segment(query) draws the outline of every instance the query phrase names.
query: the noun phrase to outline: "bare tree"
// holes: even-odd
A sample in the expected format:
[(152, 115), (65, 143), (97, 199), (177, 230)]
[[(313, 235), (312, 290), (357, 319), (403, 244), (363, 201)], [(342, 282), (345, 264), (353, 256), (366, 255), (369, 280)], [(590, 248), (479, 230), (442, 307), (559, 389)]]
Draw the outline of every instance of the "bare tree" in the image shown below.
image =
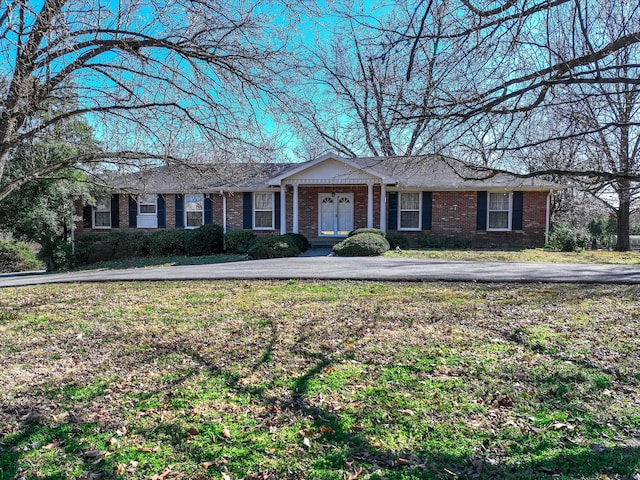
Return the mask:
[[(224, 148), (230, 144), (260, 145), (267, 143), (260, 129), (261, 107), (278, 96), (279, 77), (288, 67), (285, 48), (289, 27), (284, 20), (272, 22), (273, 17), (296, 19), (287, 1), (281, 4), (276, 0), (249, 2), (178, 0), (170, 2), (147, 0), (116, 2), (65, 0), (5, 0), (0, 7), (0, 193), (0, 200), (33, 179), (54, 174), (64, 168), (82, 163), (130, 160), (182, 158), (194, 152), (181, 150), (184, 145), (199, 145), (199, 150)], [(5, 181), (4, 173), (13, 151), (23, 142), (32, 141), (56, 124), (73, 117), (84, 117), (94, 128), (101, 143), (101, 149), (78, 151), (76, 155), (55, 163), (45, 163), (28, 170), (21, 178)]]
[[(445, 150), (452, 155), (475, 161), (479, 165), (478, 174), (488, 177), (499, 171), (508, 171), (521, 176), (548, 176), (568, 178), (597, 195), (600, 200), (609, 200), (603, 193), (614, 193), (618, 199), (610, 204), (618, 220), (618, 250), (629, 249), (629, 216), (640, 176), (638, 157), (638, 86), (640, 82), (640, 6), (639, 2), (597, 0), (505, 1), (493, 3), (489, 9), (472, 0), (447, 0), (445, 16), (447, 29), (437, 34), (442, 42), (453, 41), (465, 52), (451, 73), (454, 80), (448, 83), (449, 102), (438, 104), (433, 112), (442, 118), (457, 118), (457, 126), (448, 130)], [(414, 76), (421, 61), (414, 53), (435, 40), (432, 33), (422, 30), (414, 35), (400, 28), (387, 34), (410, 40), (414, 46), (406, 64), (407, 79)], [(433, 9), (439, 2), (418, 0), (413, 3), (416, 25), (435, 15)], [(411, 118), (417, 121), (423, 119), (420, 113)]]
[[(437, 146), (434, 140), (445, 127), (443, 120), (435, 115), (434, 108), (444, 102), (442, 95), (457, 54), (450, 41), (441, 40), (445, 29), (443, 10), (435, 6), (428, 19), (418, 26), (412, 23), (413, 11), (400, 4), (390, 10), (387, 4), (374, 5), (369, 2), (367, 12), (350, 10), (335, 12), (335, 25), (327, 46), (323, 38), (307, 50), (306, 62), (301, 71), (299, 94), (291, 104), (293, 108), (292, 122), (316, 148), (330, 148), (345, 156), (369, 155), (378, 156), (413, 155), (433, 152)], [(410, 80), (405, 77), (407, 62), (412, 50), (412, 43), (407, 39), (421, 31), (430, 36), (412, 55), (416, 62)], [(402, 38), (387, 34), (400, 26), (405, 29)]]

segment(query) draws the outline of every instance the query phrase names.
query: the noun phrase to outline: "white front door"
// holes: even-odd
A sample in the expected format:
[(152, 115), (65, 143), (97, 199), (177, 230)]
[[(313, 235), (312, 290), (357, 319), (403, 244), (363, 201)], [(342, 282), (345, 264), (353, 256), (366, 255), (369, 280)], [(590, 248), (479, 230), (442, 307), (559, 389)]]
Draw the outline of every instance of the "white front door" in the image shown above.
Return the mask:
[(319, 236), (346, 236), (353, 228), (354, 209), (353, 204), (353, 193), (323, 193), (319, 195)]

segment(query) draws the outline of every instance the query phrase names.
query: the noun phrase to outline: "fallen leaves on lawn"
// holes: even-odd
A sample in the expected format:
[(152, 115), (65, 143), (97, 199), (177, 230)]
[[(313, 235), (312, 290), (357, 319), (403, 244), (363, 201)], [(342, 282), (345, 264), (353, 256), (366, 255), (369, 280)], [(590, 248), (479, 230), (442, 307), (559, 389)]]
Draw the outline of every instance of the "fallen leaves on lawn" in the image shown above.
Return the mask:
[(172, 467), (167, 467), (159, 474), (151, 476), (151, 480), (164, 480), (170, 475), (172, 471)]

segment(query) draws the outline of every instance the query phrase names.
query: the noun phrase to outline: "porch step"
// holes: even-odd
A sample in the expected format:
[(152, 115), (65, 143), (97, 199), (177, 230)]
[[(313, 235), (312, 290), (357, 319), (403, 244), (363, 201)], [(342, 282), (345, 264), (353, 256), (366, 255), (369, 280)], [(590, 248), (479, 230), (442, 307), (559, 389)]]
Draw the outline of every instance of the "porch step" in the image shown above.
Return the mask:
[(309, 239), (311, 244), (312, 248), (333, 247), (336, 244), (343, 240), (345, 238), (337, 237), (322, 237), (318, 238)]

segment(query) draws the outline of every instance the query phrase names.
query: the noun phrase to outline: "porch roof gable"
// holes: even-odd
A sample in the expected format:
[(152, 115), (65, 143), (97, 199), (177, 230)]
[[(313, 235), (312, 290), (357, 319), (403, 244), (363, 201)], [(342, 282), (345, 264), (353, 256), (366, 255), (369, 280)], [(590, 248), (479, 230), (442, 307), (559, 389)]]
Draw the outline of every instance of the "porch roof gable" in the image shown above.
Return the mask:
[(369, 167), (361, 165), (349, 159), (343, 158), (331, 153), (328, 153), (317, 158), (294, 167), (283, 172), (279, 175), (269, 179), (269, 186), (280, 186), (289, 182), (303, 184), (343, 184), (366, 183), (373, 181), (387, 183), (394, 183), (397, 181)]

